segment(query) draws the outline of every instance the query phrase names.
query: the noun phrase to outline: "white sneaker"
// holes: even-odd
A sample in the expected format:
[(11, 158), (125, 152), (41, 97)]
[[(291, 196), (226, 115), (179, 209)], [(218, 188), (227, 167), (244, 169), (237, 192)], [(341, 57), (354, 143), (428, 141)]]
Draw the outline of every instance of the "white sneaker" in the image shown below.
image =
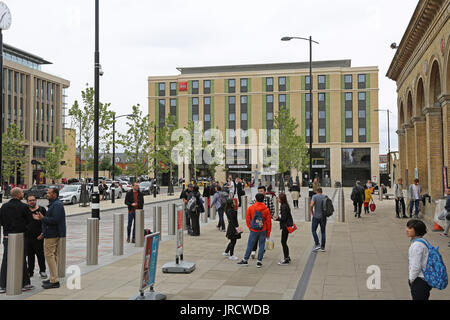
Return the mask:
[(225, 253), (224, 251), (223, 256), (226, 257), (230, 257), (230, 254), (229, 253)]
[(315, 252), (319, 251), (321, 248), (320, 244), (319, 246), (315, 246), (312, 251)]
[(255, 259), (256, 257), (256, 251), (252, 251), (251, 256), (252, 259)]
[(230, 255), (229, 260), (236, 261), (240, 259), (236, 256), (231, 256)]

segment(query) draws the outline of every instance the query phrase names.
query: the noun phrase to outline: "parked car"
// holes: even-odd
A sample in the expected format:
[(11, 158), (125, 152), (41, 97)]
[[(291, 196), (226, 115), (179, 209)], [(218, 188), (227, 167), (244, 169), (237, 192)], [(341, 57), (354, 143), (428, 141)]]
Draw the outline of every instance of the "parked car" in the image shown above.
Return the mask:
[(51, 185), (46, 184), (42, 184), (40, 185), (35, 185), (33, 186), (29, 189), (28, 190), (24, 190), (24, 196), (27, 197), (28, 195), (32, 195), (36, 197), (38, 199), (45, 199), (48, 191), (51, 186)]
[(132, 189), (132, 185), (130, 183), (123, 181), (121, 182), (120, 183), (122, 187), (123, 192), (127, 192), (131, 190)]
[[(121, 186), (119, 183), (115, 182), (115, 198), (117, 199), (121, 199), (123, 194)], [(112, 183), (106, 183), (106, 184), (108, 188), (106, 191), (107, 193), (107, 198), (109, 201), (112, 197), (112, 192), (111, 187)]]
[(153, 188), (156, 187), (156, 191), (158, 195), (160, 192), (160, 188), (155, 181), (144, 181), (139, 184), (139, 188), (141, 192), (145, 195), (149, 195), (153, 194)]
[(81, 185), (68, 185), (63, 188), (60, 191), (59, 199), (65, 204), (70, 204), (75, 205), (75, 204), (80, 202), (81, 196)]

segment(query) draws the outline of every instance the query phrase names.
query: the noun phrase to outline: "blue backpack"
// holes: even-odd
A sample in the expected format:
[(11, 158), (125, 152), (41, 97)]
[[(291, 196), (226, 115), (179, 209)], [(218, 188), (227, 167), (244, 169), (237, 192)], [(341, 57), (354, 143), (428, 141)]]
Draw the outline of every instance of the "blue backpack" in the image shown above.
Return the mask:
[(426, 281), (430, 286), (437, 289), (442, 290), (446, 288), (448, 284), (448, 277), (445, 264), (444, 263), (441, 255), (439, 252), (439, 247), (433, 248), (429, 242), (423, 239), (419, 239), (415, 240), (422, 243), (426, 245), (429, 253), (426, 268), (422, 270)]
[(264, 225), (262, 214), (260, 211), (256, 211), (250, 225), (251, 229), (258, 231), (262, 230)]

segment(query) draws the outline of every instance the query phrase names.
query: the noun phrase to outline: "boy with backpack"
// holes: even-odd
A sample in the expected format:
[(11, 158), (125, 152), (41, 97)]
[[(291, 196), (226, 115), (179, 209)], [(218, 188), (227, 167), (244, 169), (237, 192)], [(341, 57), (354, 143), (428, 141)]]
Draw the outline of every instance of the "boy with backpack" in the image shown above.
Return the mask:
[[(312, 217), (312, 232), (315, 243), (315, 248), (314, 246), (313, 251), (318, 251), (325, 252), (326, 236), (326, 228), (327, 218), (331, 216), (334, 212), (334, 208), (331, 200), (325, 195), (323, 195), (323, 190), (319, 187), (317, 190), (317, 194), (313, 196), (312, 201), (311, 199), (310, 209)], [(321, 244), (317, 235), (317, 229), (320, 224), (321, 236)]]
[(220, 231), (225, 232), (224, 212), (225, 210), (226, 205), (226, 201), (228, 198), (228, 194), (222, 190), (221, 186), (217, 186), (217, 192), (215, 193), (210, 205), (211, 209), (214, 205), (216, 205), (216, 209), (219, 216), (219, 223), (217, 227)]
[(437, 248), (432, 247), (428, 241), (423, 238), (427, 231), (426, 225), (422, 221), (414, 219), (407, 222), (406, 235), (411, 238), (411, 245), (409, 249), (409, 277), (408, 282), (411, 290), (412, 300), (429, 300), (430, 292), (432, 288), (436, 288), (442, 290), (446, 288), (448, 284), (448, 277), (445, 265)]
[(264, 194), (256, 194), (256, 200), (257, 202), (253, 205), (249, 207), (246, 217), (246, 222), (250, 232), (247, 248), (243, 260), (237, 264), (243, 266), (248, 266), (248, 261), (255, 243), (259, 242), (259, 250), (258, 255), (257, 268), (261, 268), (263, 266), (262, 261), (264, 254), (266, 239), (270, 237), (272, 225), (271, 220), (271, 215), (269, 210), (264, 203)]

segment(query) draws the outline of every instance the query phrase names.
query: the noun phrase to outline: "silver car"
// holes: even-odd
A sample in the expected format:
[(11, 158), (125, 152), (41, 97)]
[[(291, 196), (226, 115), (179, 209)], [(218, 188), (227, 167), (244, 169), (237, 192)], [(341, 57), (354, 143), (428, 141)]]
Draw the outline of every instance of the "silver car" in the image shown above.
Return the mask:
[[(121, 199), (122, 197), (122, 191), (121, 187), (117, 187), (116, 185), (115, 192), (115, 198), (117, 199)], [(107, 195), (107, 199), (110, 200), (111, 198), (112, 193), (111, 186), (113, 184), (107, 183), (106, 184), (108, 188), (106, 191)]]
[(59, 195), (59, 199), (65, 204), (70, 204), (74, 205), (80, 201), (81, 195), (81, 185), (65, 185), (60, 191)]

